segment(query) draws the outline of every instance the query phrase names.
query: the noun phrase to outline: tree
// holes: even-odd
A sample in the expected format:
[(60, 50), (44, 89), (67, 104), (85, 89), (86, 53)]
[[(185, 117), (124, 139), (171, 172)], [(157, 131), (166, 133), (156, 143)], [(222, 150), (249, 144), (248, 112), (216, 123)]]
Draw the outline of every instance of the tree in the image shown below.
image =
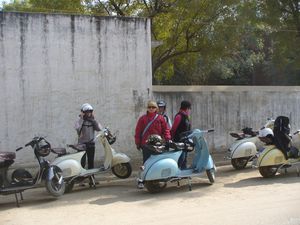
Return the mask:
[[(4, 4), (4, 10), (75, 13), (97, 15), (151, 17), (151, 32), (154, 45), (152, 49), (152, 62), (153, 80), (155, 84), (241, 84), (256, 85), (279, 84), (299, 84), (300, 66), (300, 4), (299, 0), (249, 0), (245, 1), (233, 0), (153, 0), (22, 0), (14, 0), (13, 4)], [(274, 81), (278, 83), (270, 83)]]

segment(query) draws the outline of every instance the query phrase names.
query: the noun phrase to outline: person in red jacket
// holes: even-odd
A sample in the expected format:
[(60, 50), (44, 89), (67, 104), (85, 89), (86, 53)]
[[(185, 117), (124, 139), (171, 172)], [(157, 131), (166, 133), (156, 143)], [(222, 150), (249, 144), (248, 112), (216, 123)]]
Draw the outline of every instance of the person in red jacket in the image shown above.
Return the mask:
[(163, 116), (157, 113), (158, 107), (156, 102), (154, 101), (149, 101), (147, 105), (147, 110), (146, 114), (142, 115), (139, 119), (136, 126), (135, 133), (135, 143), (138, 150), (142, 150), (143, 156), (143, 163), (151, 156), (152, 152), (152, 151), (147, 148), (146, 141), (150, 135), (156, 134), (161, 136), (165, 141), (169, 141), (171, 138), (170, 131), (168, 126)]

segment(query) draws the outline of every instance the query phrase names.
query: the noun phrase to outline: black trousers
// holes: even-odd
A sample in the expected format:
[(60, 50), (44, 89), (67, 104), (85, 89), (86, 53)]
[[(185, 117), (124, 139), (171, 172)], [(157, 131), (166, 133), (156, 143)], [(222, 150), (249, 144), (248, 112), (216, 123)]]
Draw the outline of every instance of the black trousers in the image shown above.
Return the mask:
[(90, 169), (94, 168), (94, 163), (95, 147), (95, 143), (90, 143), (86, 144), (86, 152), (83, 156), (81, 160), (81, 164), (83, 168), (85, 167), (86, 163), (86, 159), (87, 157), (88, 165), (88, 169)]
[(142, 148), (143, 158), (143, 165), (151, 155), (155, 155), (160, 154), (154, 151), (152, 146), (150, 145), (144, 145), (140, 148)]

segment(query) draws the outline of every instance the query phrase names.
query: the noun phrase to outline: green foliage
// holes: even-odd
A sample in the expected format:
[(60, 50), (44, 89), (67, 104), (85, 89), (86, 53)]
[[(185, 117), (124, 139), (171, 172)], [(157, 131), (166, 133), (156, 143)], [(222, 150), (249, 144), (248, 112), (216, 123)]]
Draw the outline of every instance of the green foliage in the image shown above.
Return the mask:
[(235, 0), (149, 0), (15, 0), (9, 4), (4, 4), (3, 11), (17, 11), (75, 13), (97, 15), (150, 17), (151, 21), (152, 40), (160, 44), (152, 47), (153, 84), (218, 84), (259, 85), (300, 85), (300, 0), (249, 0), (245, 1)]

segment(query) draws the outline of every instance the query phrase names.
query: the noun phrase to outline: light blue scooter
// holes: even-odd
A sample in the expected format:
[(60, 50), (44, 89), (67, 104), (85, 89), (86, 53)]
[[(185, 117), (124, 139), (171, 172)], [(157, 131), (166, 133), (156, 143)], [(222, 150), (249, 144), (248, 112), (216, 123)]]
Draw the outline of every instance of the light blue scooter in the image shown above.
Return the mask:
[[(188, 179), (189, 189), (191, 191), (191, 178), (198, 176), (205, 171), (211, 184), (213, 184), (215, 180), (215, 174), (216, 168), (213, 161), (208, 148), (207, 143), (203, 135), (204, 133), (213, 132), (213, 129), (209, 130), (203, 130), (195, 129), (182, 139), (184, 143), (173, 143), (169, 151), (163, 151), (164, 146), (154, 147), (157, 151), (157, 152), (162, 151), (162, 154), (151, 155), (149, 159), (145, 162), (139, 177), (138, 182), (140, 183), (142, 182), (146, 188), (150, 193), (157, 193), (162, 191), (166, 186), (168, 181), (172, 182), (177, 181), (179, 186), (179, 181), (182, 179)], [(179, 158), (183, 151), (190, 151), (194, 148), (195, 153), (191, 167), (186, 169), (179, 169), (178, 162)]]

